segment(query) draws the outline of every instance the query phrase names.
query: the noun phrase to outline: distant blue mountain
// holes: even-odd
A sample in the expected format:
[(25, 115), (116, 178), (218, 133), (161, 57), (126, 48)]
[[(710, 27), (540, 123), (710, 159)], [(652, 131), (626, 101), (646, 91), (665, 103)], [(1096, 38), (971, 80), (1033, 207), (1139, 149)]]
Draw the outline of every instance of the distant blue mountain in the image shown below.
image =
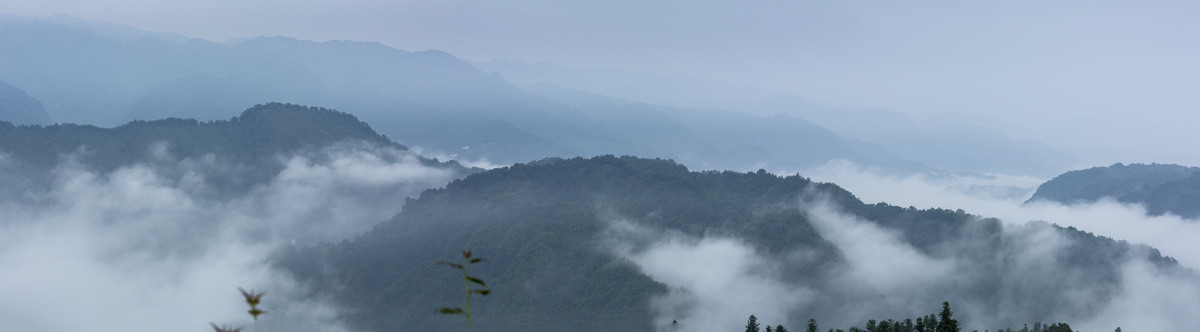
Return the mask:
[(0, 121), (5, 121), (17, 124), (33, 125), (36, 124), (51, 124), (51, 119), (44, 109), (43, 105), (37, 100), (33, 98), (19, 88), (0, 80)]
[[(554, 157), (591, 156), (605, 154), (671, 158), (699, 168), (752, 170), (760, 168), (789, 171), (820, 165), (833, 160), (847, 160), (884, 171), (912, 172), (935, 171), (913, 153), (894, 153), (889, 146), (836, 133), (793, 113), (765, 116), (708, 108), (660, 106), (545, 85), (515, 86), (498, 74), (486, 72), (443, 51), (408, 52), (377, 43), (342, 41), (314, 42), (282, 37), (256, 37), (226, 45), (169, 34), (142, 32), (126, 27), (82, 22), (68, 18), (28, 19), (0, 17), (0, 61), (0, 75), (45, 104), (46, 112), (58, 122), (115, 126), (137, 119), (188, 118), (204, 121), (229, 119), (248, 106), (272, 101), (326, 107), (350, 112), (394, 140), (435, 155), (464, 160), (482, 160), (504, 164)], [(707, 83), (698, 85), (707, 91), (739, 88)], [(951, 165), (967, 170), (980, 170), (977, 164)], [(1020, 151), (1002, 156), (1022, 160)], [(679, 91), (694, 91), (701, 88), (684, 86)]]
[(535, 85), (543, 82), (571, 89), (585, 90), (604, 96), (684, 109), (721, 109), (763, 116), (786, 114), (824, 128), (843, 137), (872, 144), (890, 151), (888, 158), (901, 158), (941, 170), (1053, 176), (1074, 164), (1074, 157), (1035, 141), (1011, 138), (984, 122), (972, 121), (952, 117), (929, 129), (903, 113), (881, 108), (848, 108), (817, 105), (800, 97), (776, 91), (724, 83), (694, 77), (666, 76), (608, 68), (579, 68), (543, 62), (531, 63), (518, 60), (493, 60), (486, 62), (474, 62), (480, 68), (500, 74), (513, 83)]

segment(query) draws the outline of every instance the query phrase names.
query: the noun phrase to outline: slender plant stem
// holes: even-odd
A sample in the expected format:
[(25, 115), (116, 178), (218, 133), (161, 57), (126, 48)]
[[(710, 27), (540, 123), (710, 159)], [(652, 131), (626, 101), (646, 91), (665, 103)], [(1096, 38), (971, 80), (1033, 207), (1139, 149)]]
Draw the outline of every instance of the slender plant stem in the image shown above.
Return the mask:
[(470, 299), (471, 295), (470, 288), (470, 282), (468, 276), (468, 271), (470, 264), (469, 258), (462, 270), (464, 278), (464, 288), (466, 296), (466, 311), (465, 311), (468, 321), (468, 327), (471, 327), (471, 303)]

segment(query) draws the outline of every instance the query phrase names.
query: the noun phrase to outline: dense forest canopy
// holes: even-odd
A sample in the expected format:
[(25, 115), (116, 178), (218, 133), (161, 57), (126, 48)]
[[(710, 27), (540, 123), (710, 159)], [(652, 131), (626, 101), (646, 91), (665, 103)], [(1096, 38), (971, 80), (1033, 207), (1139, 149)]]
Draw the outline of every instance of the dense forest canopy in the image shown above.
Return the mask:
[[(1012, 139), (987, 128), (950, 123), (937, 130), (926, 130), (912, 119), (894, 111), (869, 111), (822, 108), (810, 109), (807, 104), (748, 101), (740, 106), (667, 106), (643, 99), (626, 100), (598, 91), (577, 91), (544, 84), (530, 87), (511, 84), (511, 72), (468, 62), (446, 52), (431, 50), (410, 52), (375, 42), (334, 41), (320, 42), (283, 37), (258, 37), (223, 43), (134, 30), (115, 33), (108, 28), (70, 18), (43, 20), (0, 17), (0, 58), (11, 65), (0, 66), (0, 77), (45, 104), (45, 110), (55, 121), (106, 126), (119, 125), (136, 119), (193, 118), (205, 121), (230, 118), (239, 108), (266, 100), (325, 106), (351, 112), (393, 139), (428, 152), (465, 162), (517, 163), (553, 156), (564, 157), (622, 154), (671, 158), (703, 169), (794, 169), (819, 166), (833, 160), (847, 160), (869, 167), (906, 173), (936, 170), (1051, 175), (1061, 171), (1072, 158), (1066, 153), (1035, 143)], [(541, 80), (562, 84), (589, 80), (585, 77)], [(859, 135), (864, 132), (888, 135)]]

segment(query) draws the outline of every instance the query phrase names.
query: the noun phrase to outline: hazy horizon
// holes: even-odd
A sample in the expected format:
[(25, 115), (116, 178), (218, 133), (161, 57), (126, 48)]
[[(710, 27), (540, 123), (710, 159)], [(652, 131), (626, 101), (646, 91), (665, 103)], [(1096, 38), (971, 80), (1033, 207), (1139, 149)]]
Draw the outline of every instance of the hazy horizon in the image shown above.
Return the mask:
[(952, 118), (991, 125), (1014, 139), (1036, 140), (1079, 157), (1083, 165), (1099, 166), (1114, 163), (1176, 163), (1200, 166), (1200, 156), (1190, 152), (1200, 137), (1191, 124), (1200, 123), (1200, 100), (1194, 97), (1200, 84), (1199, 23), (1189, 17), (1200, 5), (1181, 1), (1126, 4), (1115, 2), (1010, 2), (990, 4), (878, 3), (857, 2), (767, 3), (728, 5), (675, 2), (563, 3), (536, 0), (514, 4), (465, 2), (356, 1), (334, 4), (315, 2), (267, 2), (239, 3), (184, 1), (165, 3), (135, 0), (109, 2), (16, 0), (0, 6), (0, 13), (27, 16), (63, 14), (90, 21), (125, 25), (146, 31), (176, 33), (218, 42), (239, 38), (276, 35), (316, 41), (337, 40), (375, 41), (403, 50), (438, 49), (468, 60), (516, 59), (585, 68), (615, 68), (664, 76), (686, 75), (802, 97), (821, 105), (850, 108), (878, 107), (899, 111), (928, 124)]

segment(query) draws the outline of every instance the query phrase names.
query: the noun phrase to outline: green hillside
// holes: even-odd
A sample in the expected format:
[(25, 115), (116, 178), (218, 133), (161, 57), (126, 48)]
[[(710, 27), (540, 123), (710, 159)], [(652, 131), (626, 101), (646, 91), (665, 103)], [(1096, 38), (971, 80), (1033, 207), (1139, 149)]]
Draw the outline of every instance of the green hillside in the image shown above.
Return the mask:
[[(164, 166), (159, 171), (172, 170), (166, 174), (177, 181), (186, 177), (193, 164), (212, 169), (195, 170), (219, 192), (238, 192), (268, 181), (284, 169), (285, 158), (301, 153), (314, 151), (338, 144), (355, 144), (404, 151), (408, 148), (375, 132), (371, 127), (349, 114), (329, 109), (277, 103), (255, 105), (233, 119), (202, 122), (197, 120), (172, 118), (150, 121), (135, 121), (113, 128), (104, 128), (88, 125), (60, 124), (45, 126), (14, 125), (0, 121), (0, 154), (8, 171), (23, 174), (14, 178), (28, 178), (34, 181), (51, 181), (53, 173), (45, 171), (67, 165), (78, 165), (105, 173), (135, 164)], [(417, 157), (423, 165), (454, 169), (464, 175), (468, 170), (457, 163)]]
[(1175, 214), (1187, 218), (1200, 218), (1200, 168), (1166, 164), (1136, 164), (1124, 165), (1119, 163), (1106, 167), (1097, 167), (1064, 173), (1039, 186), (1036, 192), (1027, 202), (1049, 201), (1069, 204), (1090, 203), (1105, 198), (1110, 198), (1119, 202), (1145, 205), (1149, 215)]
[[(829, 201), (844, 213), (896, 233), (900, 241), (932, 259), (957, 260), (953, 281), (931, 288), (927, 296), (997, 312), (994, 317), (973, 317), (976, 321), (1001, 322), (1009, 326), (1090, 315), (1111, 299), (1119, 284), (1118, 263), (1130, 258), (1147, 258), (1163, 269), (1178, 269), (1177, 264), (1152, 249), (1041, 223), (1006, 228), (999, 221), (943, 209), (920, 210), (880, 204), (867, 205), (836, 185), (813, 182), (801, 176), (781, 177), (764, 172), (693, 172), (673, 161), (627, 157), (602, 156), (589, 159), (551, 159), (487, 171), (453, 182), (445, 188), (429, 190), (405, 204), (401, 213), (354, 240), (295, 250), (281, 259), (281, 263), (322, 293), (333, 296), (352, 309), (347, 320), (369, 331), (453, 331), (465, 328), (462, 320), (436, 315), (433, 309), (462, 302), (461, 279), (435, 261), (455, 259), (466, 248), (490, 260), (470, 270), (488, 283), (492, 295), (474, 300), (476, 326), (488, 331), (651, 331), (654, 324), (653, 298), (668, 293), (669, 286), (651, 279), (629, 260), (613, 255), (606, 242), (614, 220), (628, 220), (640, 226), (692, 238), (715, 236), (741, 239), (770, 260), (782, 261), (780, 275), (789, 285), (814, 289), (820, 301), (788, 315), (797, 323), (812, 317), (837, 325), (857, 318), (842, 314), (884, 295), (845, 289), (837, 284), (845, 270), (845, 252), (815, 229), (812, 218), (822, 218), (801, 205)], [(1055, 234), (1064, 243), (1049, 257), (1054, 263), (1024, 272), (1022, 249), (1047, 240), (1030, 235), (1045, 231)], [(1087, 301), (1077, 301), (1066, 295), (1078, 293), (1093, 296)], [(1054, 278), (1027, 278), (1030, 272)], [(797, 261), (797, 252), (808, 258)]]
[(208, 153), (222, 154), (245, 160), (271, 156), (276, 153), (292, 152), (307, 147), (318, 147), (344, 140), (358, 140), (404, 149), (404, 147), (376, 133), (367, 125), (348, 114), (327, 109), (287, 104), (271, 103), (249, 108), (239, 116), (226, 121), (201, 122), (196, 120), (171, 118), (151, 121), (134, 121), (115, 128), (104, 128), (88, 125), (60, 124), (45, 126), (15, 126), (9, 123), (0, 123), (0, 149), (22, 159), (41, 165), (53, 165), (61, 155), (84, 151), (84, 162), (103, 168), (111, 168), (143, 157), (153, 143), (168, 143), (171, 151), (182, 156), (201, 156)]

